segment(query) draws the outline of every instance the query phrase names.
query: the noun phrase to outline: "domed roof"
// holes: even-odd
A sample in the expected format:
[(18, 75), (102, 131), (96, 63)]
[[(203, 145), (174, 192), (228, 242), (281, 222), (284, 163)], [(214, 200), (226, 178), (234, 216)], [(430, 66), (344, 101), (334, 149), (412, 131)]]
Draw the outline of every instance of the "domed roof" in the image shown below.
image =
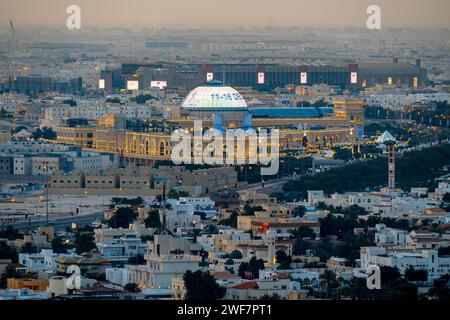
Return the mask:
[(192, 110), (199, 109), (205, 110), (206, 109), (217, 109), (224, 110), (231, 109), (233, 110), (246, 109), (247, 105), (244, 99), (240, 93), (231, 87), (223, 85), (220, 81), (211, 81), (199, 86), (194, 89), (187, 95), (182, 104), (182, 107), (192, 109)]

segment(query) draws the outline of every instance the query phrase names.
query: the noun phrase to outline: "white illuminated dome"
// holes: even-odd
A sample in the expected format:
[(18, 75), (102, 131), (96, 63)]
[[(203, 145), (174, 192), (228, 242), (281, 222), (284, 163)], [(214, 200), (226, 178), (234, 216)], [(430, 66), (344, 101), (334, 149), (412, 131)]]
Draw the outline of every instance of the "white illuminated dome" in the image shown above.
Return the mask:
[(203, 85), (197, 87), (190, 92), (184, 100), (181, 107), (192, 109), (223, 109), (230, 109), (234, 110), (241, 109), (246, 109), (247, 105), (244, 99), (240, 93), (231, 87), (223, 85), (220, 81), (210, 81)]

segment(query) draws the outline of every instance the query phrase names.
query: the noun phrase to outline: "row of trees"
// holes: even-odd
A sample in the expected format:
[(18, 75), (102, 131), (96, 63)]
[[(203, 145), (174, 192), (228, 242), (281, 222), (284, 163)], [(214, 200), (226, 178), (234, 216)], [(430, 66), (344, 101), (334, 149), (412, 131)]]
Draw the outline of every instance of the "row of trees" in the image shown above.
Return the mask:
[[(337, 298), (346, 297), (356, 300), (417, 300), (419, 296), (416, 282), (427, 281), (427, 275), (426, 271), (420, 270), (408, 269), (403, 278), (396, 267), (381, 266), (381, 290), (368, 290), (365, 278), (353, 278), (349, 281), (337, 277), (335, 273), (330, 270), (326, 270), (320, 275), (319, 282), (319, 288), (315, 292), (310, 286), (309, 288), (312, 294), (319, 298)], [(194, 272), (187, 270), (183, 277), (186, 289), (185, 300), (215, 300), (223, 298), (226, 292), (225, 288), (219, 286), (212, 275), (207, 271), (198, 270)], [(450, 300), (450, 295), (448, 284), (450, 279), (450, 275), (446, 275), (433, 282), (433, 285), (429, 292), (430, 296), (442, 300)], [(240, 271), (242, 277), (249, 279), (256, 278), (259, 270), (264, 268), (261, 259), (252, 258)], [(262, 297), (262, 299), (271, 300), (280, 300), (280, 295), (268, 295)], [(136, 286), (130, 283), (128, 290), (135, 290)]]
[(36, 129), (32, 134), (34, 139), (37, 140), (41, 138), (49, 140), (55, 140), (57, 136), (56, 132), (51, 128), (50, 128), (45, 127), (41, 129), (40, 128)]
[[(387, 162), (385, 158), (379, 158), (371, 160), (352, 164), (343, 167), (337, 168), (311, 176), (304, 176), (298, 181), (288, 181), (283, 187), (283, 192), (297, 192), (299, 197), (305, 199), (307, 195), (307, 190), (324, 190), (325, 193), (330, 194), (334, 192), (361, 191), (378, 188), (387, 184)], [(413, 151), (399, 158), (396, 163), (397, 181), (398, 187), (408, 190), (413, 186), (424, 186), (434, 187), (434, 179), (443, 173), (438, 171), (445, 166), (450, 164), (450, 145), (443, 145), (420, 151)]]

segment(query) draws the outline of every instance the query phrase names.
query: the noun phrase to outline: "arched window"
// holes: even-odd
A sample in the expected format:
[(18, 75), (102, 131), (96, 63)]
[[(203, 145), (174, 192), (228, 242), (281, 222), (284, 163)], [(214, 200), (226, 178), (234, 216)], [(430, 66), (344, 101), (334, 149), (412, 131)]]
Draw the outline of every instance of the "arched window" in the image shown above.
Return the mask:
[(157, 155), (158, 151), (157, 153), (157, 147), (156, 142), (153, 138), (152, 140), (151, 145), (151, 154), (153, 155)]
[(149, 155), (150, 152), (149, 147), (149, 142), (148, 138), (145, 142), (145, 154), (148, 155)]
[(165, 154), (165, 145), (163, 141), (162, 142), (161, 140), (159, 149), (159, 154), (160, 156), (164, 156)]
[(133, 137), (132, 140), (131, 151), (132, 153), (136, 153), (137, 147), (137, 141), (135, 137)]

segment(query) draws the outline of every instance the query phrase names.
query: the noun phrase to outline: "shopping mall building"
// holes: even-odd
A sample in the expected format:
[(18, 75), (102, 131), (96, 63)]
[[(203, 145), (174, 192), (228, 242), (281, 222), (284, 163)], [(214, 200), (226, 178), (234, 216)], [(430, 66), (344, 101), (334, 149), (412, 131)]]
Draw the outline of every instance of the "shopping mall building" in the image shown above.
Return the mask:
[(203, 129), (213, 128), (222, 131), (229, 129), (253, 129), (257, 132), (262, 129), (279, 129), (279, 148), (280, 152), (288, 150), (300, 151), (306, 147), (314, 149), (339, 145), (358, 144), (362, 142), (364, 117), (363, 108), (363, 102), (359, 100), (335, 99), (332, 107), (249, 107), (240, 93), (233, 88), (216, 81), (210, 81), (197, 87), (190, 92), (179, 107), (178, 116), (165, 121), (171, 124), (172, 131), (162, 130), (154, 132), (140, 132), (127, 129), (122, 126), (121, 116), (115, 115), (107, 115), (97, 120), (95, 126), (63, 126), (57, 128), (57, 142), (83, 146), (94, 151), (117, 153), (122, 161), (151, 165), (157, 160), (170, 160), (172, 149), (176, 142), (171, 141), (171, 133), (175, 130), (181, 128), (192, 132), (196, 121), (200, 121)]

